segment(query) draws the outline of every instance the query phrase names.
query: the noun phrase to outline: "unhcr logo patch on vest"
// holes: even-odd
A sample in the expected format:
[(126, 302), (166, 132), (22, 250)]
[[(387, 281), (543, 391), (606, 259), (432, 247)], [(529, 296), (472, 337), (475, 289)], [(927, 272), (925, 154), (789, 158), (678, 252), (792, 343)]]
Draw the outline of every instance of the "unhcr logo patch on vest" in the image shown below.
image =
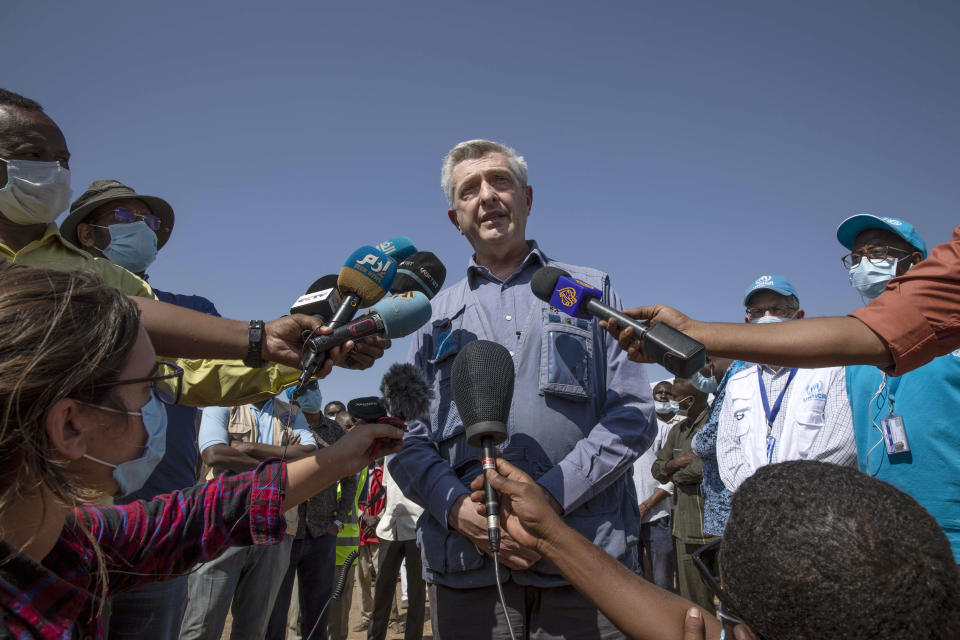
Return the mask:
[(817, 382), (809, 384), (805, 389), (802, 398), (802, 402), (806, 403), (812, 400), (826, 400), (827, 396), (825, 392), (823, 382), (818, 380)]

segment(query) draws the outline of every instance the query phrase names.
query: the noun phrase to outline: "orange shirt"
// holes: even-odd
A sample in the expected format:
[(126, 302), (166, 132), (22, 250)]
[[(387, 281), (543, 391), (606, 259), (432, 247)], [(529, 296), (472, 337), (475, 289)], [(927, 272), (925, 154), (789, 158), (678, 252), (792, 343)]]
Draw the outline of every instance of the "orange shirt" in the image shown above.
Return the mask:
[(898, 376), (925, 364), (960, 347), (960, 225), (954, 231), (951, 240), (935, 247), (927, 258), (910, 269), (907, 273), (890, 281), (883, 294), (864, 307), (849, 314), (864, 323), (885, 341), (894, 359), (894, 366), (886, 373)]

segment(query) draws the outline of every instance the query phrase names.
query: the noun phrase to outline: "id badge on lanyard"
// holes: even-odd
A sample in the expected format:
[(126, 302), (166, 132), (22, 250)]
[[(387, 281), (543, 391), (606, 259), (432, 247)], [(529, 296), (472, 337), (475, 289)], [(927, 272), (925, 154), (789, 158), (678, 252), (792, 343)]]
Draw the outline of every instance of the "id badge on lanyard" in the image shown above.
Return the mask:
[(888, 398), (890, 409), (888, 415), (882, 419), (881, 424), (884, 441), (888, 455), (893, 455), (910, 452), (904, 421), (902, 416), (894, 412), (895, 395), (899, 384), (899, 378), (898, 383), (894, 384), (891, 383)]

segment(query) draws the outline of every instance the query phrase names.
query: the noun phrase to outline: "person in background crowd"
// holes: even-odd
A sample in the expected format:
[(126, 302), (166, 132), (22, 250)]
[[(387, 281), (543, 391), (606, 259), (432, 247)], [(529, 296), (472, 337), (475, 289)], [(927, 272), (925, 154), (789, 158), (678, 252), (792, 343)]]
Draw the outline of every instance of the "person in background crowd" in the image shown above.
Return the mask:
[[(187, 604), (179, 635), (185, 640), (220, 640), (228, 610), (234, 619), (230, 635), (233, 640), (264, 637), (276, 596), (288, 568), (294, 535), (298, 528), (297, 509), (286, 513), (287, 525), (286, 535), (274, 546), (233, 547), (215, 559), (205, 563), (189, 576)], [(198, 440), (201, 456), (209, 472), (204, 475), (209, 482), (226, 471), (238, 472), (256, 468), (263, 461), (272, 459), (295, 460), (305, 457), (316, 449), (316, 442), (300, 409), (276, 397), (263, 402), (236, 407), (209, 407), (203, 410)]]
[(698, 387), (702, 392), (707, 388), (712, 388), (716, 384), (715, 395), (710, 408), (706, 424), (695, 434), (691, 444), (691, 449), (702, 462), (702, 478), (701, 489), (704, 499), (704, 533), (713, 536), (722, 536), (730, 510), (732, 493), (724, 484), (721, 478), (717, 461), (717, 435), (721, 410), (725, 399), (727, 380), (742, 367), (745, 363), (707, 356), (708, 375), (704, 375), (704, 371), (699, 372), (706, 380), (706, 386), (702, 385)]
[[(75, 272), (0, 264), (0, 407), (0, 530), (0, 628), (8, 637), (105, 638), (100, 617), (106, 597), (190, 571), (196, 564), (216, 557), (231, 545), (273, 545), (282, 540), (286, 522), (281, 514), (326, 486), (366, 465), (376, 439), (403, 437), (400, 430), (388, 425), (363, 425), (331, 449), (294, 462), (266, 462), (250, 473), (220, 475), (212, 482), (147, 501), (115, 506), (90, 505), (98, 496), (137, 491), (161, 459), (167, 423), (163, 405), (176, 402), (181, 391), (181, 373), (175, 365), (158, 361), (150, 339), (138, 319), (139, 309), (130, 298), (83, 269)], [(323, 377), (346, 355), (336, 348), (320, 372)], [(213, 355), (198, 348), (201, 357)]]
[(703, 533), (703, 498), (700, 492), (702, 462), (691, 450), (691, 441), (696, 433), (705, 424), (708, 413), (708, 396), (694, 387), (687, 378), (674, 378), (673, 392), (679, 403), (678, 417), (658, 452), (652, 466), (652, 476), (661, 483), (673, 482), (674, 491), (674, 507), (672, 519), (672, 533), (675, 540), (679, 591), (682, 596), (696, 603), (712, 613), (714, 609), (712, 594), (703, 582), (693, 561), (693, 552), (701, 546), (715, 539)]
[[(60, 236), (74, 245), (84, 247), (87, 251), (133, 272), (146, 280), (146, 270), (156, 257), (157, 249), (164, 246), (172, 233), (175, 218), (172, 206), (158, 197), (138, 194), (131, 188), (115, 180), (97, 180), (71, 205), (70, 213), (60, 225)], [(117, 596), (110, 601), (109, 636), (114, 640), (177, 640), (187, 595), (187, 576), (156, 583)], [(196, 428), (197, 409), (181, 405), (165, 406), (168, 423), (165, 451), (162, 459), (141, 490), (115, 500), (115, 504), (128, 504), (140, 499), (149, 500), (156, 496), (191, 486), (195, 483), (198, 458)], [(219, 317), (214, 304), (202, 296), (170, 293), (153, 288), (159, 300)], [(107, 254), (94, 246), (97, 237)], [(127, 240), (115, 243), (111, 234)], [(126, 231), (114, 232), (122, 226)]]
[[(870, 475), (890, 483), (912, 496), (936, 518), (950, 540), (956, 560), (960, 562), (960, 455), (960, 430), (956, 424), (960, 411), (960, 349), (897, 377), (890, 376), (873, 367), (853, 366), (846, 368), (846, 387), (851, 407), (860, 469)], [(927, 254), (924, 240), (910, 223), (894, 218), (860, 214), (848, 218), (837, 229), (837, 239), (850, 253), (843, 258), (852, 286), (866, 299), (877, 298), (893, 277), (908, 275)]]
[[(855, 464), (856, 452), (843, 369), (838, 367), (815, 369), (784, 368), (760, 364), (742, 367), (728, 378), (724, 400), (720, 411), (717, 438), (717, 459), (720, 475), (726, 487), (732, 492), (748, 477), (765, 464), (797, 459), (810, 459), (850, 466)], [(805, 312), (800, 307), (797, 291), (785, 277), (765, 274), (751, 284), (744, 295), (745, 322), (756, 324), (776, 323), (793, 320), (802, 321)]]
[(389, 617), (395, 614), (397, 608), (395, 594), (397, 581), (404, 559), (406, 563), (405, 574), (407, 578), (409, 596), (405, 627), (403, 631), (405, 640), (417, 640), (422, 638), (425, 612), (426, 589), (422, 574), (420, 554), (416, 541), (416, 522), (423, 513), (423, 509), (404, 495), (391, 476), (385, 460), (383, 475), (383, 484), (385, 488), (385, 506), (377, 526), (376, 532), (380, 543), (378, 573), (374, 598), (373, 614), (367, 634), (368, 640), (385, 640)]
[[(816, 461), (793, 461), (765, 466), (743, 483), (734, 496), (732, 511), (723, 538), (697, 553), (704, 579), (721, 602), (727, 638), (781, 640), (836, 638), (851, 640), (952, 639), (960, 636), (960, 576), (945, 536), (932, 517), (910, 496), (854, 469)], [(541, 552), (629, 636), (638, 640), (719, 639), (720, 622), (688, 602), (641, 579), (563, 523), (549, 507), (543, 490), (530, 477), (505, 460), (496, 459), (497, 470), (485, 472), (500, 497), (501, 521), (518, 541)], [(478, 513), (483, 514), (483, 478), (479, 475), (471, 486)], [(811, 584), (811, 576), (828, 577)]]
[[(658, 395), (662, 398), (672, 397), (672, 384), (668, 381), (661, 381), (654, 386), (653, 395), (657, 408), (658, 434), (651, 446), (633, 463), (633, 472), (642, 520), (639, 535), (639, 548), (640, 554), (637, 572), (643, 574), (643, 554), (645, 550), (650, 567), (649, 579), (664, 589), (673, 590), (676, 571), (676, 563), (670, 517), (673, 488), (672, 482), (662, 483), (652, 476), (651, 468), (673, 425), (673, 421), (665, 421), (659, 411), (663, 403), (669, 405), (670, 400), (657, 400)], [(669, 409), (671, 418), (675, 415), (675, 410)], [(682, 421), (683, 417), (676, 417), (676, 422)]]
[[(338, 497), (337, 485), (333, 484), (299, 506), (299, 524), (292, 545), (289, 566), (279, 588), (269, 620), (266, 636), (267, 640), (284, 640), (287, 628), (293, 626), (301, 638), (307, 638), (315, 625), (314, 638), (321, 640), (326, 639), (327, 615), (320, 617), (321, 611), (333, 591), (336, 553), (336, 539), (351, 508), (350, 494)], [(325, 417), (322, 412), (322, 396), (317, 384), (313, 383), (295, 399), (312, 431), (319, 448), (330, 447), (346, 434), (343, 428), (335, 421)], [(295, 579), (299, 589), (297, 596), (299, 620), (288, 620)], [(356, 480), (351, 476), (341, 481), (348, 486)]]
[[(456, 355), (471, 339), (494, 340), (509, 349), (517, 366), (515, 401), (503, 454), (531, 472), (552, 497), (554, 509), (583, 534), (598, 542), (634, 571), (637, 566), (638, 501), (629, 471), (633, 460), (649, 447), (656, 433), (650, 389), (643, 368), (629, 365), (625, 355), (594, 321), (567, 318), (535, 297), (529, 285), (536, 270), (550, 264), (599, 289), (606, 304), (619, 308), (619, 299), (603, 271), (553, 261), (525, 234), (533, 198), (525, 162), (513, 149), (492, 141), (474, 140), (458, 144), (444, 160), (440, 178), (449, 203), (448, 218), (456, 230), (466, 237), (474, 251), (465, 278), (432, 299), (433, 319), (415, 334), (409, 357), (434, 387), (435, 395), (425, 419), (410, 421), (402, 453), (391, 460), (391, 473), (403, 492), (426, 509), (417, 526), (431, 606), (432, 632), (437, 640), (510, 637), (494, 583), (486, 525), (469, 502), (469, 483), (480, 468), (479, 450), (466, 444), (464, 428), (451, 402), (450, 372)], [(501, 533), (501, 552), (507, 613), (517, 635), (533, 639), (554, 636), (621, 638), (621, 633), (537, 554), (516, 544), (508, 534)]]
[[(361, 621), (353, 628), (353, 632), (363, 632), (368, 630), (374, 607), (375, 574), (379, 571), (379, 552), (380, 546), (376, 531), (385, 503), (386, 493), (383, 483), (383, 464), (375, 463), (369, 467), (365, 484), (361, 489), (358, 501), (360, 512), (360, 543), (358, 561), (358, 575), (357, 584), (361, 599)], [(394, 620), (399, 620), (395, 605), (392, 611)]]
[(656, 384), (653, 389), (653, 396), (656, 416), (659, 421), (669, 423), (675, 415), (678, 407), (672, 392), (672, 383), (667, 379)]

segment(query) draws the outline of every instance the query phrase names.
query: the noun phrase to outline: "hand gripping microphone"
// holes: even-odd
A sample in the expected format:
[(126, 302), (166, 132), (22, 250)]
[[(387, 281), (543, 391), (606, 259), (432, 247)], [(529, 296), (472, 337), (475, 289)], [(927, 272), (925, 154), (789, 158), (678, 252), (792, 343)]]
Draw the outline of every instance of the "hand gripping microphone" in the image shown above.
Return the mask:
[(316, 374), (325, 359), (324, 355), (327, 351), (348, 341), (375, 335), (382, 335), (390, 339), (403, 337), (415, 331), (427, 322), (432, 314), (430, 303), (426, 296), (418, 292), (410, 292), (385, 298), (375, 305), (370, 312), (348, 324), (336, 328), (331, 334), (325, 335), (313, 334), (303, 344), (301, 355), (301, 363), (303, 370), (298, 381), (297, 392)]
[(417, 252), (417, 248), (413, 243), (411, 239), (405, 236), (399, 236), (382, 242), (375, 247), (393, 259), (395, 262), (400, 263)]
[[(467, 344), (457, 355), (452, 366), (451, 384), (454, 401), (465, 428), (468, 445), (482, 448), (483, 469), (495, 469), (495, 445), (502, 443), (507, 437), (506, 425), (509, 415), (514, 388), (514, 364), (507, 349), (496, 342), (478, 340)], [(485, 477), (485, 500), (488, 534), (491, 550), (496, 553), (500, 546), (498, 503), (496, 494)]]
[(534, 295), (571, 316), (585, 318), (593, 316), (603, 320), (614, 318), (621, 327), (633, 327), (637, 337), (642, 341), (645, 354), (675, 375), (686, 378), (705, 366), (706, 352), (704, 345), (683, 333), (663, 323), (649, 327), (601, 302), (602, 291), (575, 279), (562, 269), (547, 266), (538, 270), (530, 281)]
[(398, 264), (397, 274), (391, 289), (391, 293), (399, 293), (407, 291), (420, 291), (432, 299), (441, 289), (445, 281), (446, 269), (442, 262), (431, 252), (417, 252)]

